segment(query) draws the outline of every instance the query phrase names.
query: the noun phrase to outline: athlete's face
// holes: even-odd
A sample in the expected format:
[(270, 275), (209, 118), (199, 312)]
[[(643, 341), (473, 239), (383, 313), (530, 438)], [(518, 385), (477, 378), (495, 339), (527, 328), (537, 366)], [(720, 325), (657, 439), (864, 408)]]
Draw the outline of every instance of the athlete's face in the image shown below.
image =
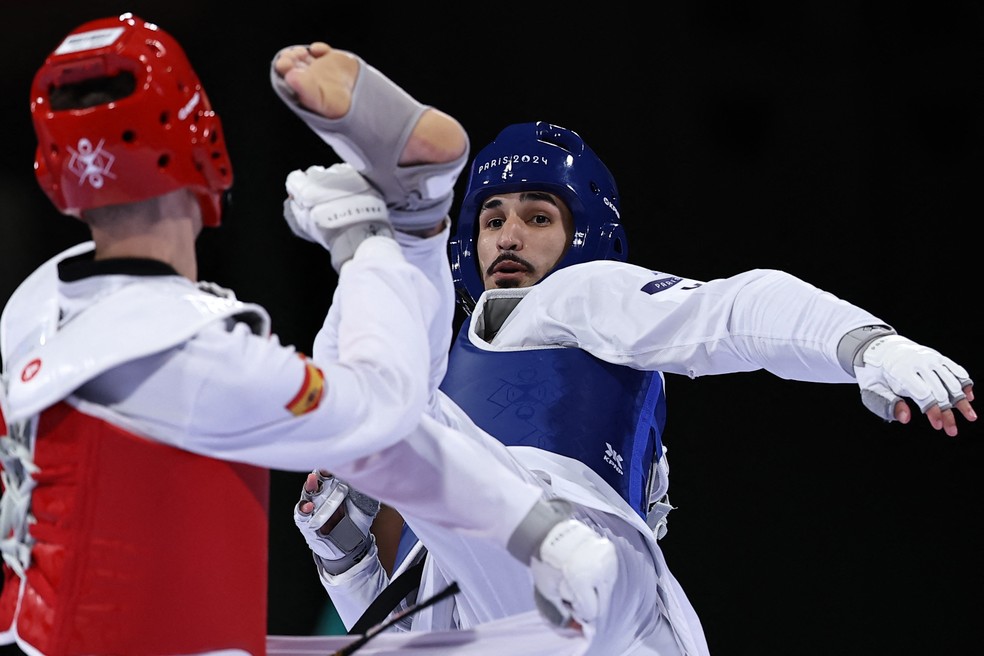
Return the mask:
[(478, 219), (477, 255), (485, 289), (527, 287), (535, 284), (552, 270), (562, 258), (573, 238), (573, 220), (570, 210), (560, 198), (547, 192), (527, 191), (489, 196), (482, 205)]

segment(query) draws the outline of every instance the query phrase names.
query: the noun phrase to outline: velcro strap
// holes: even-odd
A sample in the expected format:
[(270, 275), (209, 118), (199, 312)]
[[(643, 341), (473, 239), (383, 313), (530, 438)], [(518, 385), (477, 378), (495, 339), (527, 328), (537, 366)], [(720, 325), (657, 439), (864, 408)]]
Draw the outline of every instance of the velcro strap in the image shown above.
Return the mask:
[(338, 547), (345, 552), (355, 552), (362, 542), (366, 541), (366, 537), (347, 514), (332, 530), (326, 537)]

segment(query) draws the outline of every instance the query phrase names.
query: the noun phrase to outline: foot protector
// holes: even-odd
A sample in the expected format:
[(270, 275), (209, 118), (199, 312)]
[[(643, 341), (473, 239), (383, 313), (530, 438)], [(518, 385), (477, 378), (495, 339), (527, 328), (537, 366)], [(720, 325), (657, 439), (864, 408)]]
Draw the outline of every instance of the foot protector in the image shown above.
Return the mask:
[(345, 161), (370, 181), (383, 196), (389, 210), (391, 223), (398, 229), (417, 230), (430, 228), (447, 216), (452, 202), (455, 183), (468, 158), (469, 148), (458, 158), (450, 162), (399, 167), (397, 162), (420, 117), (429, 107), (420, 103), (376, 69), (359, 58), (360, 69), (353, 92), (351, 106), (343, 118), (329, 119), (302, 106), (293, 91), (277, 73), (271, 62), (271, 85), (281, 100)]

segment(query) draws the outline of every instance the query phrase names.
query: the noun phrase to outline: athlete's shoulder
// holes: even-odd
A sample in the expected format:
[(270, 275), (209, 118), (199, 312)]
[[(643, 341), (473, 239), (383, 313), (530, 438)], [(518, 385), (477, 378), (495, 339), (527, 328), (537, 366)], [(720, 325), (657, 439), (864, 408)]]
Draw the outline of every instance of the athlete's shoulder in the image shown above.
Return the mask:
[(545, 288), (550, 294), (567, 293), (593, 294), (595, 290), (601, 290), (607, 293), (616, 293), (620, 290), (635, 291), (652, 280), (671, 278), (672, 274), (664, 273), (631, 263), (608, 260), (599, 260), (575, 264), (558, 270), (543, 279), (537, 286)]
[(58, 262), (94, 250), (94, 242), (86, 241), (68, 248), (45, 261), (18, 285), (7, 301), (0, 316), (0, 359), (7, 363), (44, 340), (46, 335), (52, 334), (56, 330), (59, 317), (58, 284)]

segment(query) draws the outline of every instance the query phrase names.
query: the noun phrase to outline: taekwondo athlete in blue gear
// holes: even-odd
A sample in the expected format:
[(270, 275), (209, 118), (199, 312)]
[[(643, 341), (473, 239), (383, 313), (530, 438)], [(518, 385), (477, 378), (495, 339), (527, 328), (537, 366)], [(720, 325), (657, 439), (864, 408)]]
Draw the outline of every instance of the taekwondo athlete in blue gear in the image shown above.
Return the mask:
[[(504, 351), (485, 350), (468, 339), (469, 325), (466, 321), (450, 348), (447, 373), (439, 388), (481, 428), (509, 447), (531, 447), (584, 463), (629, 505), (658, 538), (665, 534), (667, 514), (672, 507), (667, 496), (668, 468), (660, 438), (667, 414), (662, 375), (657, 371), (636, 369), (607, 362), (581, 349), (546, 346)], [(458, 221), (457, 237), (449, 243), (451, 266), (459, 303), (470, 314), (485, 290), (479, 271), (475, 240), (482, 201), (492, 195), (532, 190), (555, 193), (573, 212), (573, 236), (559, 263), (543, 276), (570, 265), (597, 260), (625, 261), (628, 252), (626, 236), (620, 222), (618, 188), (608, 169), (576, 132), (553, 124), (539, 122), (510, 125), (475, 157)], [(519, 301), (518, 297), (488, 300), (479, 332), (490, 338)], [(416, 534), (405, 525), (395, 561), (400, 564), (412, 551), (417, 559), (422, 557)], [(675, 642), (678, 638), (668, 631), (661, 641)]]
[[(477, 424), (509, 446), (529, 445), (584, 462), (617, 491), (644, 520), (655, 506), (661, 523), (668, 507), (651, 498), (657, 464), (663, 454), (660, 438), (667, 412), (661, 374), (604, 362), (581, 349), (536, 348), (502, 353), (482, 349), (469, 342), (466, 322), (452, 347), (448, 371), (441, 387)], [(628, 251), (625, 230), (621, 227), (617, 186), (608, 169), (577, 133), (553, 124), (538, 122), (510, 125), (476, 156), (458, 219), (457, 237), (450, 242), (452, 273), (461, 304), (469, 313), (486, 288), (480, 277), (475, 245), (476, 225), (483, 199), (492, 195), (530, 190), (547, 191), (563, 199), (574, 217), (574, 237), (558, 265), (544, 276), (564, 267), (593, 260), (626, 261)]]
[[(667, 513), (672, 508), (666, 495), (668, 466), (658, 467), (664, 455), (660, 437), (665, 424), (666, 404), (661, 373), (639, 370), (606, 362), (581, 349), (544, 347), (502, 352), (482, 349), (469, 341), (467, 321), (452, 344), (446, 376), (440, 387), (479, 426), (508, 446), (530, 446), (583, 462), (610, 485), (660, 537), (665, 533)], [(607, 259), (624, 262), (628, 253), (627, 239), (620, 220), (618, 187), (606, 166), (575, 131), (543, 122), (510, 125), (475, 156), (458, 219), (457, 235), (449, 244), (452, 273), (460, 305), (470, 314), (485, 289), (479, 273), (475, 244), (476, 226), (482, 200), (494, 194), (533, 190), (545, 190), (562, 198), (574, 216), (574, 236), (560, 262), (551, 271), (582, 262)], [(401, 562), (418, 541), (411, 529), (405, 525), (395, 560)], [(511, 311), (518, 299), (498, 299), (504, 312), (488, 311), (489, 322)]]
[[(527, 610), (535, 614), (536, 579), (546, 581), (541, 597), (552, 620), (574, 619), (581, 625), (591, 622), (600, 607), (604, 607), (617, 565), (613, 545), (590, 527), (572, 518), (566, 504), (555, 500), (527, 470), (517, 467), (503, 445), (488, 435), (458, 433), (437, 418), (438, 385), (443, 377), (452, 331), (454, 292), (446, 252), (452, 185), (468, 159), (467, 136), (456, 120), (418, 103), (363, 61), (320, 42), (308, 46), (288, 47), (275, 57), (270, 75), (275, 90), (294, 112), (346, 159), (346, 165), (360, 172), (382, 195), (407, 258), (422, 270), (441, 292), (440, 311), (429, 315), (432, 368), (428, 380), (433, 401), (417, 432), (439, 437), (431, 448), (412, 450), (399, 477), (430, 482), (425, 504), (446, 503), (437, 515), (415, 516), (405, 497), (394, 506), (426, 538), (429, 550), (462, 591), (453, 601), (456, 629)], [(367, 565), (379, 563), (371, 536), (366, 535), (375, 512), (359, 506), (349, 473), (334, 479), (334, 471), (309, 475), (294, 520), (311, 547), (326, 586), (360, 577)], [(325, 169), (316, 166), (289, 174), (287, 184), (291, 198), (317, 199)], [(448, 512), (465, 512), (480, 525), (460, 539), (448, 534)], [(427, 614), (440, 615), (450, 602), (414, 616), (414, 629), (428, 622)], [(364, 610), (352, 604), (354, 616), (335, 603), (343, 622), (350, 626)], [(406, 485), (382, 471), (391, 498)], [(330, 355), (332, 343), (316, 337), (312, 353)], [(499, 585), (489, 588), (483, 566), (496, 568)], [(414, 467), (413, 460), (433, 455), (433, 466)], [(541, 648), (557, 634), (547, 629), (536, 643)], [(285, 207), (289, 225), (297, 215), (293, 199)], [(425, 573), (420, 594), (427, 596), (427, 585), (438, 579)], [(316, 200), (300, 216), (318, 211)], [(335, 260), (335, 245), (323, 244)], [(466, 455), (473, 448), (482, 450), (479, 457)], [(537, 572), (531, 578), (532, 561), (538, 561)], [(452, 447), (458, 436), (469, 442)], [(409, 154), (422, 145), (423, 155)], [(336, 514), (345, 517), (333, 524)]]
[[(905, 339), (878, 317), (780, 270), (756, 269), (705, 282), (629, 264), (617, 193), (609, 171), (576, 133), (548, 122), (511, 125), (473, 159), (449, 260), (441, 263), (469, 316), (450, 349), (446, 371), (428, 415), (454, 431), (501, 444), (517, 469), (530, 475), (616, 546), (618, 572), (609, 601), (592, 614), (590, 655), (707, 655), (708, 649), (698, 615), (667, 566), (658, 542), (666, 528), (668, 465), (662, 433), (665, 417), (664, 376), (669, 373), (694, 377), (763, 370), (782, 378), (810, 382), (858, 384), (864, 405), (885, 421), (911, 421), (907, 398), (915, 401), (934, 429), (957, 435), (956, 412), (974, 422), (972, 381), (964, 368), (932, 349)], [(497, 612), (522, 612), (524, 599), (509, 599), (509, 585), (529, 586), (499, 572), (496, 562), (455, 552), (423, 533), (430, 527), (409, 521), (421, 539), (405, 534), (404, 547), (416, 542), (395, 574), (426, 553), (423, 581), (443, 570), (495, 572), (495, 577), (475, 577), (472, 597), (441, 617), (414, 618), (411, 631), (469, 627), (480, 615), (473, 606), (487, 599), (503, 602)], [(379, 560), (367, 557), (344, 574), (321, 577), (334, 603), (352, 610), (370, 605), (367, 582)], [(371, 132), (308, 122), (331, 145), (321, 128), (339, 130), (364, 153), (385, 152)], [(357, 87), (348, 113), (384, 114), (385, 102), (359, 106)], [(552, 591), (534, 559), (530, 566), (539, 590)], [(403, 249), (423, 249), (436, 232), (415, 242), (401, 241)], [(377, 176), (384, 167), (375, 158), (366, 170)], [(298, 523), (307, 540), (324, 540)], [(305, 60), (300, 75), (314, 67)]]

